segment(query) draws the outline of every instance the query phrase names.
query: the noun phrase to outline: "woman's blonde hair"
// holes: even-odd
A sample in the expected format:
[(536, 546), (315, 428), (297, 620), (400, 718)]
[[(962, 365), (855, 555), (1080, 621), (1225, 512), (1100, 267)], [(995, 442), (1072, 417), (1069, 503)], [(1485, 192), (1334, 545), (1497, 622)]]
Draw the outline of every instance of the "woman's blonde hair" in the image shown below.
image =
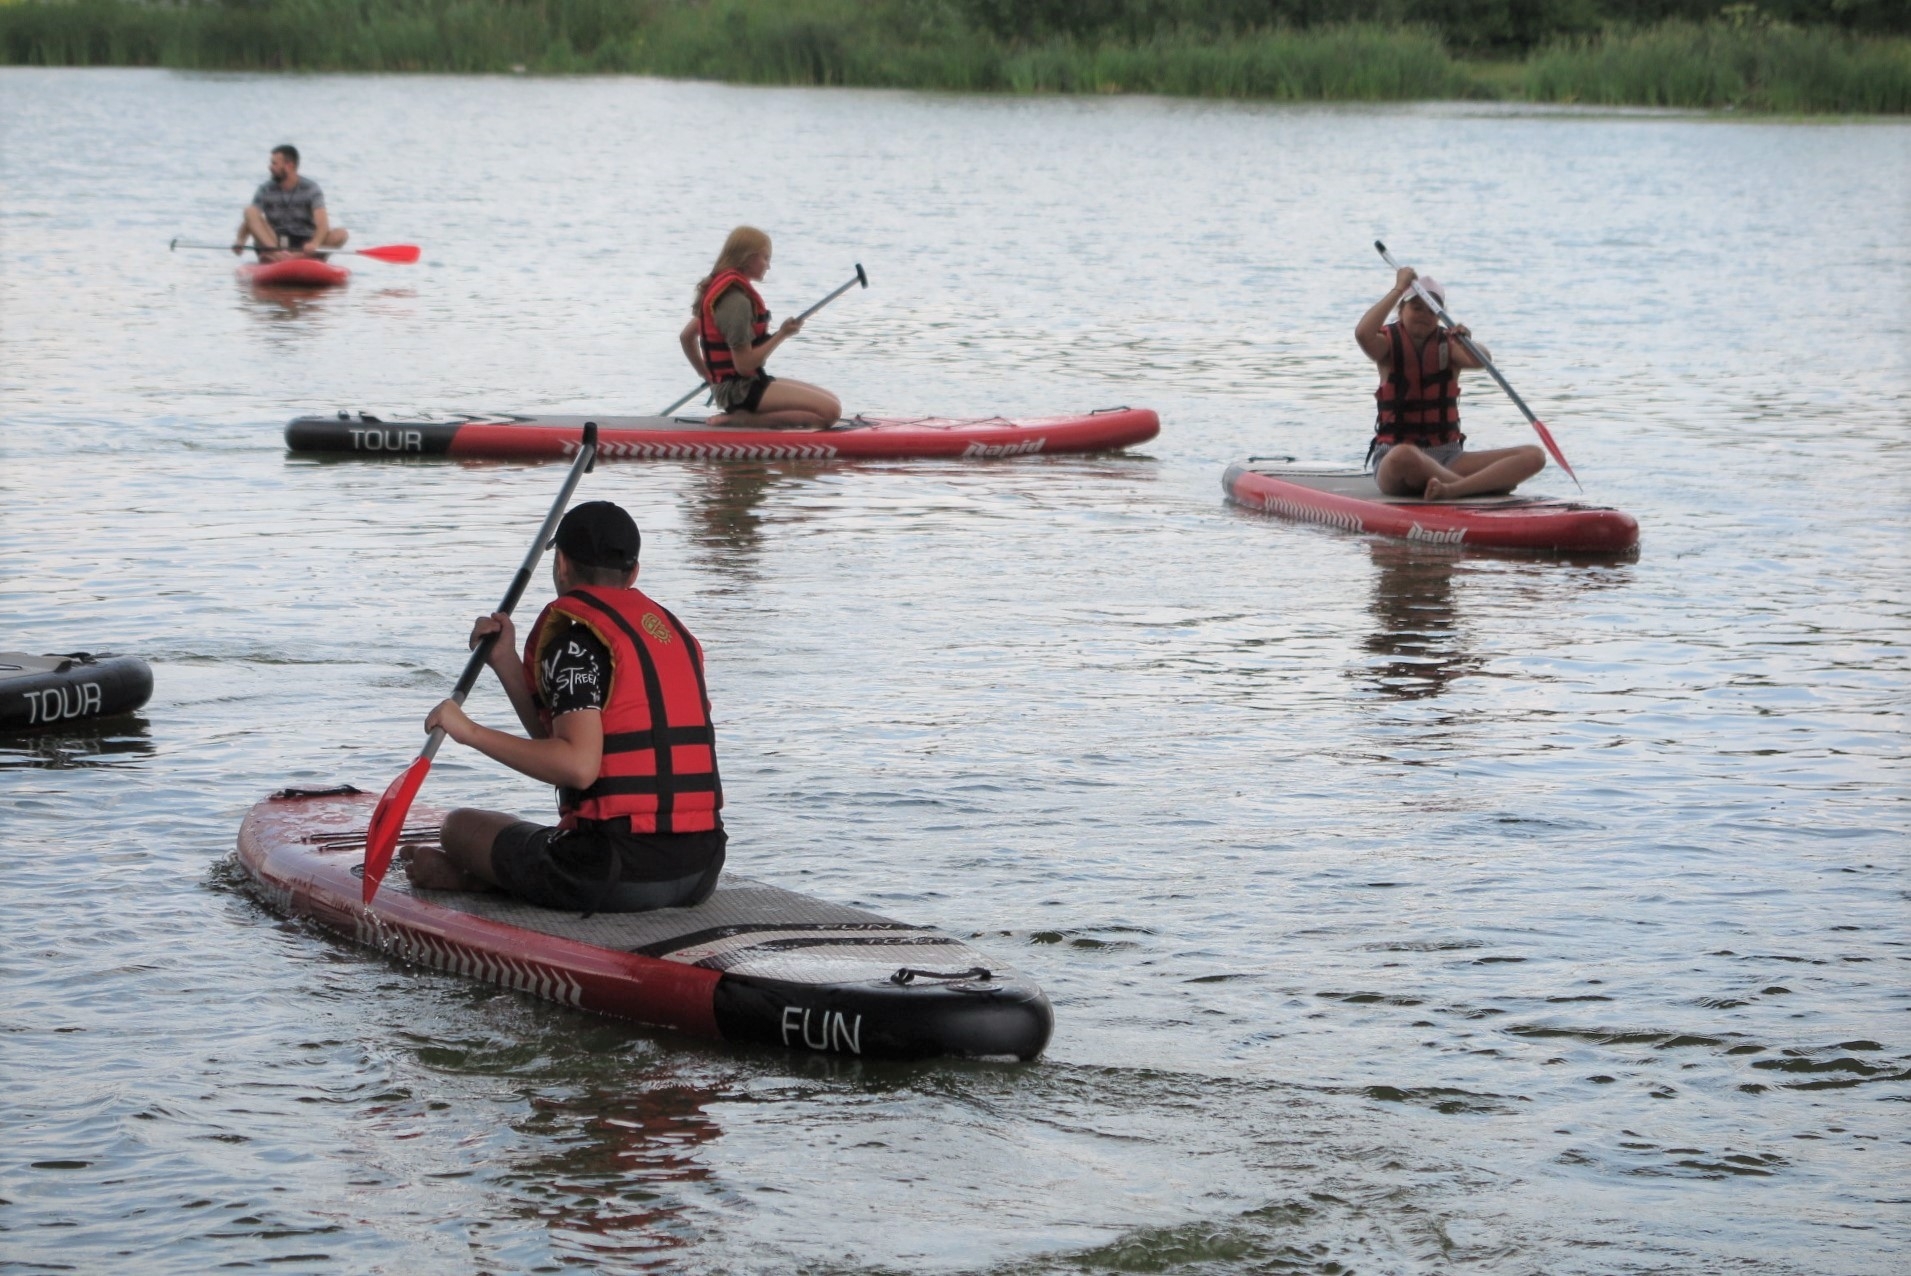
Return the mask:
[(741, 225), (734, 228), (727, 237), (712, 269), (697, 285), (693, 313), (700, 310), (703, 296), (711, 281), (726, 271), (741, 270), (744, 262), (755, 253), (770, 254), (772, 241), (766, 233), (752, 226)]

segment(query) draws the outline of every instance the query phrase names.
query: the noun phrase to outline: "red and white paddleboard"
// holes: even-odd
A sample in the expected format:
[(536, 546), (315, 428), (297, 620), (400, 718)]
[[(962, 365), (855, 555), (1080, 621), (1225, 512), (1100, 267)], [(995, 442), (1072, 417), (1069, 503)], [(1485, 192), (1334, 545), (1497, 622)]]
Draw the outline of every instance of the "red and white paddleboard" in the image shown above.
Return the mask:
[(1284, 518), (1423, 542), (1498, 548), (1619, 554), (1636, 548), (1639, 526), (1633, 517), (1619, 510), (1552, 498), (1514, 494), (1440, 501), (1382, 495), (1369, 472), (1300, 466), (1251, 458), (1228, 466), (1222, 487), (1234, 503)]
[[(238, 835), (238, 859), (269, 906), (284, 914), (303, 916), (390, 956), (494, 983), (582, 1009), (702, 1036), (857, 1056), (911, 1058), (941, 1056), (1031, 1059), (1041, 1054), (1053, 1029), (1052, 1009), (1040, 989), (1024, 976), (946, 933), (727, 874), (709, 899), (696, 907), (585, 916), (538, 907), (501, 894), (417, 890), (396, 870), (386, 877), (370, 906), (361, 902), (366, 829), (376, 798), (345, 785), (328, 791), (286, 790), (252, 807)], [(414, 806), (399, 845), (435, 844), (443, 812)]]
[(563, 459), (575, 454), (586, 420), (599, 424), (598, 459), (828, 460), (854, 458), (996, 458), (1041, 453), (1077, 453), (1118, 449), (1151, 439), (1160, 431), (1158, 416), (1152, 410), (1121, 407), (1074, 415), (1023, 419), (855, 416), (825, 429), (765, 429), (711, 425), (701, 417), (458, 415), (439, 420), (387, 420), (367, 413), (295, 418), (285, 429), (286, 442), (291, 451), (375, 456), (436, 455), (458, 458)]
[(261, 287), (328, 287), (345, 283), (350, 275), (349, 269), (319, 259), (293, 257), (274, 262), (247, 264), (239, 267), (239, 273), (250, 284)]

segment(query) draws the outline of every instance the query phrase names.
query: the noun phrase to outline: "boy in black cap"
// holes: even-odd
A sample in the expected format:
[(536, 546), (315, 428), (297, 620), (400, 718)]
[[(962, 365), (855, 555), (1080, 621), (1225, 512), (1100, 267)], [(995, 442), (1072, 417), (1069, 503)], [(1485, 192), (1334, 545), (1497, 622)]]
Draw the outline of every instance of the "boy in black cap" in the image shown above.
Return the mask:
[(570, 509), (556, 532), (553, 574), (559, 595), (538, 618), (520, 656), (510, 618), (500, 612), (476, 620), (470, 642), (498, 633), (490, 660), (530, 739), (475, 724), (451, 699), (439, 704), (426, 719), (426, 731), (442, 727), (449, 737), (525, 774), (557, 786), (561, 819), (555, 828), (537, 825), (500, 812), (459, 808), (444, 820), (441, 850), (418, 847), (406, 864), (411, 883), (425, 889), (481, 890), (497, 887), (532, 903), (575, 911), (634, 911), (699, 903), (713, 890), (725, 858), (719, 783), (701, 646), (669, 611), (635, 588), (641, 535), (630, 515), (613, 503), (595, 500)]

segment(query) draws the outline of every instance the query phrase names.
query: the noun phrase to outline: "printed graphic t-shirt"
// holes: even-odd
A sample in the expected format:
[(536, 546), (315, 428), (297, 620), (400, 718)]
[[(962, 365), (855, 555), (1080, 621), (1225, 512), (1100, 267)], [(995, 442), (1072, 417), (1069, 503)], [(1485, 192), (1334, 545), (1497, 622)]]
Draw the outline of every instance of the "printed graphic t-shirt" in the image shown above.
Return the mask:
[(585, 626), (573, 623), (548, 645), (538, 671), (538, 684), (546, 706), (554, 716), (576, 711), (605, 708), (608, 698), (612, 663), (608, 648)]

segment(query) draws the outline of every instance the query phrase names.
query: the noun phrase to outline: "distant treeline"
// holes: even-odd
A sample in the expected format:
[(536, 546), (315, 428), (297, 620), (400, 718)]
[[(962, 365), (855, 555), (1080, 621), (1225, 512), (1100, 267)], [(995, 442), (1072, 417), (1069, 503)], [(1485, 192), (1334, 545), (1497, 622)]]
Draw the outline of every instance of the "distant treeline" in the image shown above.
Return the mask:
[(1905, 113), (1911, 110), (1911, 4), (1903, 0), (1764, 0), (1720, 6), (1713, 0), (179, 0), (0, 0), (0, 60), (31, 65), (148, 65), (180, 68), (574, 73), (629, 72), (759, 83), (876, 86), (1012, 92), (1134, 92), (1277, 99), (1393, 100), (1465, 97), (1761, 110)]

